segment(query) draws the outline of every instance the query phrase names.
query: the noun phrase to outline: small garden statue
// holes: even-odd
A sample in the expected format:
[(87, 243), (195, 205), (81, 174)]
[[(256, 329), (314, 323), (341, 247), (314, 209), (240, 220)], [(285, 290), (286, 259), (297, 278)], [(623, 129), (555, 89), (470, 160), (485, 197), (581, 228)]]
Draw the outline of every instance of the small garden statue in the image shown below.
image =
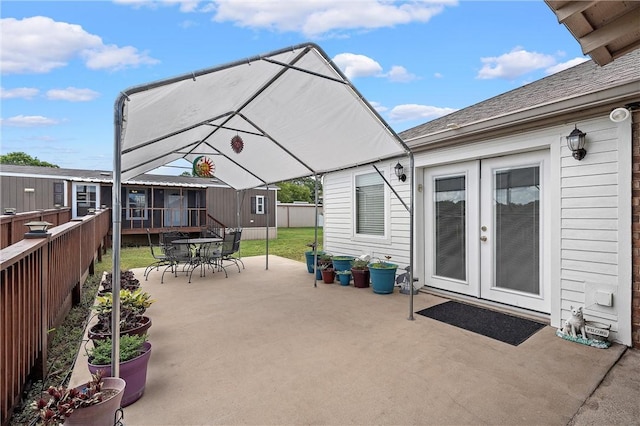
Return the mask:
[(571, 306), (571, 317), (565, 321), (562, 330), (563, 334), (569, 334), (576, 339), (577, 335), (577, 331), (579, 331), (583, 339), (587, 339), (586, 328), (586, 323), (583, 314), (582, 307), (575, 307)]

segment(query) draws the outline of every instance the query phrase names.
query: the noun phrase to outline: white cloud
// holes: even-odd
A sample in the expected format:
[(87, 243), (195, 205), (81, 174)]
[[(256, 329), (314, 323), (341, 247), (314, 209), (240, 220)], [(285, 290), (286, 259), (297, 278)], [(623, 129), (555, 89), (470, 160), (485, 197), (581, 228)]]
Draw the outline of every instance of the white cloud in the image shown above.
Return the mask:
[(417, 79), (418, 77), (408, 72), (404, 67), (397, 65), (392, 66), (389, 72), (383, 74), (383, 68), (378, 62), (368, 56), (350, 53), (343, 53), (335, 55), (332, 60), (343, 72), (349, 80), (359, 77), (375, 77), (386, 78), (392, 82), (409, 82)]
[(442, 74), (438, 72), (437, 72), (435, 73), (434, 74), (434, 78), (443, 78), (443, 74)]
[(418, 79), (415, 75), (410, 73), (402, 66), (394, 65), (389, 72), (384, 75), (392, 82), (408, 82)]
[(29, 116), (19, 115), (5, 119), (1, 119), (0, 122), (1, 126), (14, 127), (34, 127), (49, 126), (54, 125), (60, 123), (57, 120), (41, 116)]
[(53, 100), (64, 100), (74, 102), (83, 102), (90, 101), (97, 98), (99, 95), (99, 93), (89, 89), (81, 89), (73, 87), (69, 87), (65, 89), (54, 89), (47, 91), (46, 95), (48, 99)]
[(137, 66), (141, 64), (152, 64), (158, 62), (143, 53), (138, 53), (136, 49), (130, 46), (122, 47), (104, 45), (100, 37), (87, 33), (81, 26), (53, 20), (47, 17), (37, 16), (19, 20), (14, 18), (0, 19), (0, 37), (3, 41), (0, 53), (0, 65), (2, 74), (43, 73), (47, 73), (55, 69), (67, 66), (69, 62), (75, 58), (84, 58), (88, 60), (87, 67), (94, 69), (106, 68), (115, 69)]
[(387, 111), (389, 109), (378, 102), (373, 101), (369, 101), (370, 105), (379, 113), (382, 113)]
[(364, 55), (361, 55), (349, 53), (342, 53), (337, 55), (333, 58), (333, 62), (343, 71), (347, 78), (352, 79), (358, 77), (364, 77), (377, 76), (382, 74), (382, 68), (378, 62)]
[(556, 62), (553, 56), (534, 52), (529, 52), (521, 48), (517, 47), (510, 52), (497, 57), (485, 57), (480, 59), (484, 64), (476, 77), (480, 79), (489, 79), (500, 78), (512, 80), (531, 71), (552, 66)]
[(340, 0), (295, 1), (273, 0), (255, 1), (237, 0), (217, 0), (213, 3), (214, 21), (219, 22), (232, 22), (241, 27), (268, 29), (281, 32), (299, 32), (308, 37), (317, 37), (321, 35), (345, 30), (386, 28), (416, 22), (427, 22), (434, 16), (441, 13), (446, 5), (457, 5), (457, 0), (425, 1), (415, 1), (411, 2), (374, 0), (348, 1)]
[(20, 88), (16, 88), (8, 90), (0, 87), (0, 99), (25, 99), (29, 100), (34, 98), (39, 94), (39, 90), (35, 88), (30, 88), (24, 87)]
[(196, 10), (200, 1), (196, 0), (164, 0), (160, 1), (142, 0), (113, 0), (114, 3), (119, 4), (131, 6), (136, 9), (140, 9), (144, 7), (150, 9), (156, 9), (163, 6), (168, 6), (179, 5), (180, 11), (183, 12), (192, 12)]
[(390, 119), (396, 122), (420, 119), (425, 120), (431, 120), (451, 113), (456, 111), (456, 109), (450, 108), (446, 108), (415, 104), (406, 104), (395, 106), (388, 115)]
[(135, 68), (141, 65), (152, 65), (160, 62), (149, 57), (146, 52), (140, 54), (134, 47), (128, 46), (120, 48), (114, 45), (109, 45), (98, 49), (86, 50), (80, 54), (85, 59), (87, 67), (94, 70), (103, 69), (117, 70), (131, 67)]
[(556, 73), (572, 67), (589, 60), (588, 58), (581, 57), (578, 57), (562, 63), (557, 64), (545, 69), (545, 73), (548, 75)]

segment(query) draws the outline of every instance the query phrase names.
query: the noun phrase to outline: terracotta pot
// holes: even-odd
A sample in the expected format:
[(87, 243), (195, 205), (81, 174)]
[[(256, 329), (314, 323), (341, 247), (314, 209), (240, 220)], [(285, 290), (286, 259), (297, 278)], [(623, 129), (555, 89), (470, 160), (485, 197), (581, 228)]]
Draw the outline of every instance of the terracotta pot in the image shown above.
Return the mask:
[(327, 284), (331, 284), (334, 283), (335, 279), (335, 271), (332, 269), (324, 269), (323, 271), (322, 269), (322, 274), (323, 282)]
[[(120, 363), (120, 377), (126, 381), (126, 387), (122, 399), (122, 407), (126, 407), (141, 398), (144, 393), (146, 385), (146, 379), (148, 363), (151, 355), (151, 343), (145, 342), (143, 345), (143, 353), (137, 357)], [(111, 365), (97, 365), (88, 363), (88, 369), (93, 375), (99, 370), (103, 371), (104, 376), (111, 376)]]
[[(103, 380), (103, 391), (109, 389), (113, 389), (118, 392), (112, 397), (97, 404), (74, 410), (70, 417), (66, 418), (64, 424), (74, 426), (113, 426), (116, 421), (116, 412), (120, 407), (126, 383), (122, 378), (106, 377), (101, 380)], [(76, 388), (81, 391), (85, 385)]]
[[(152, 324), (150, 317), (143, 316), (141, 322), (139, 326), (128, 330), (120, 330), (120, 336), (127, 335), (145, 335)], [(95, 330), (95, 325), (89, 329), (88, 333), (88, 337), (93, 340), (101, 340), (112, 337), (112, 333), (102, 333)]]
[(369, 288), (369, 269), (351, 269), (354, 285), (354, 287), (361, 288)]

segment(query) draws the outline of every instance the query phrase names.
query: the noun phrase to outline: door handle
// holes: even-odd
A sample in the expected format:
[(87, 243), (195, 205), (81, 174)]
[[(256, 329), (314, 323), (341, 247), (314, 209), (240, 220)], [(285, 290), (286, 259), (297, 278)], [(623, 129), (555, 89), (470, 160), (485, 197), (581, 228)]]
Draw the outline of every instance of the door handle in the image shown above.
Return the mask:
[(487, 241), (487, 237), (485, 236), (481, 236), (480, 239), (482, 242), (486, 242)]

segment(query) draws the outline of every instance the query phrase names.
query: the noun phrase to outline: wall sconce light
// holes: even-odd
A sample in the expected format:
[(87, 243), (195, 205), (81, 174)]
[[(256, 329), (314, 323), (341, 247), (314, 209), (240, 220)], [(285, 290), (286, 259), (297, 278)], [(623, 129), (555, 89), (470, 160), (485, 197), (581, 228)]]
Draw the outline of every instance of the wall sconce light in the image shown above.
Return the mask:
[(35, 193), (35, 188), (24, 188), (24, 192), (27, 193)]
[(624, 121), (630, 116), (630, 110), (624, 107), (619, 107), (614, 109), (610, 113), (609, 117), (611, 121), (616, 123)]
[(15, 215), (16, 213), (16, 208), (4, 208), (3, 214), (6, 215)]
[(406, 180), (406, 175), (404, 174), (404, 170), (402, 165), (398, 162), (394, 168), (396, 176), (397, 176), (400, 181), (405, 182)]
[(584, 133), (578, 129), (577, 130), (577, 124), (575, 128), (566, 138), (568, 147), (572, 152), (574, 158), (579, 161), (583, 159), (586, 155), (587, 151), (584, 149), (586, 132)]
[(25, 224), (25, 226), (29, 227), (29, 231), (23, 236), (26, 238), (40, 238), (45, 237), (50, 234), (48, 234), (47, 229), (53, 224), (45, 221), (32, 221)]

